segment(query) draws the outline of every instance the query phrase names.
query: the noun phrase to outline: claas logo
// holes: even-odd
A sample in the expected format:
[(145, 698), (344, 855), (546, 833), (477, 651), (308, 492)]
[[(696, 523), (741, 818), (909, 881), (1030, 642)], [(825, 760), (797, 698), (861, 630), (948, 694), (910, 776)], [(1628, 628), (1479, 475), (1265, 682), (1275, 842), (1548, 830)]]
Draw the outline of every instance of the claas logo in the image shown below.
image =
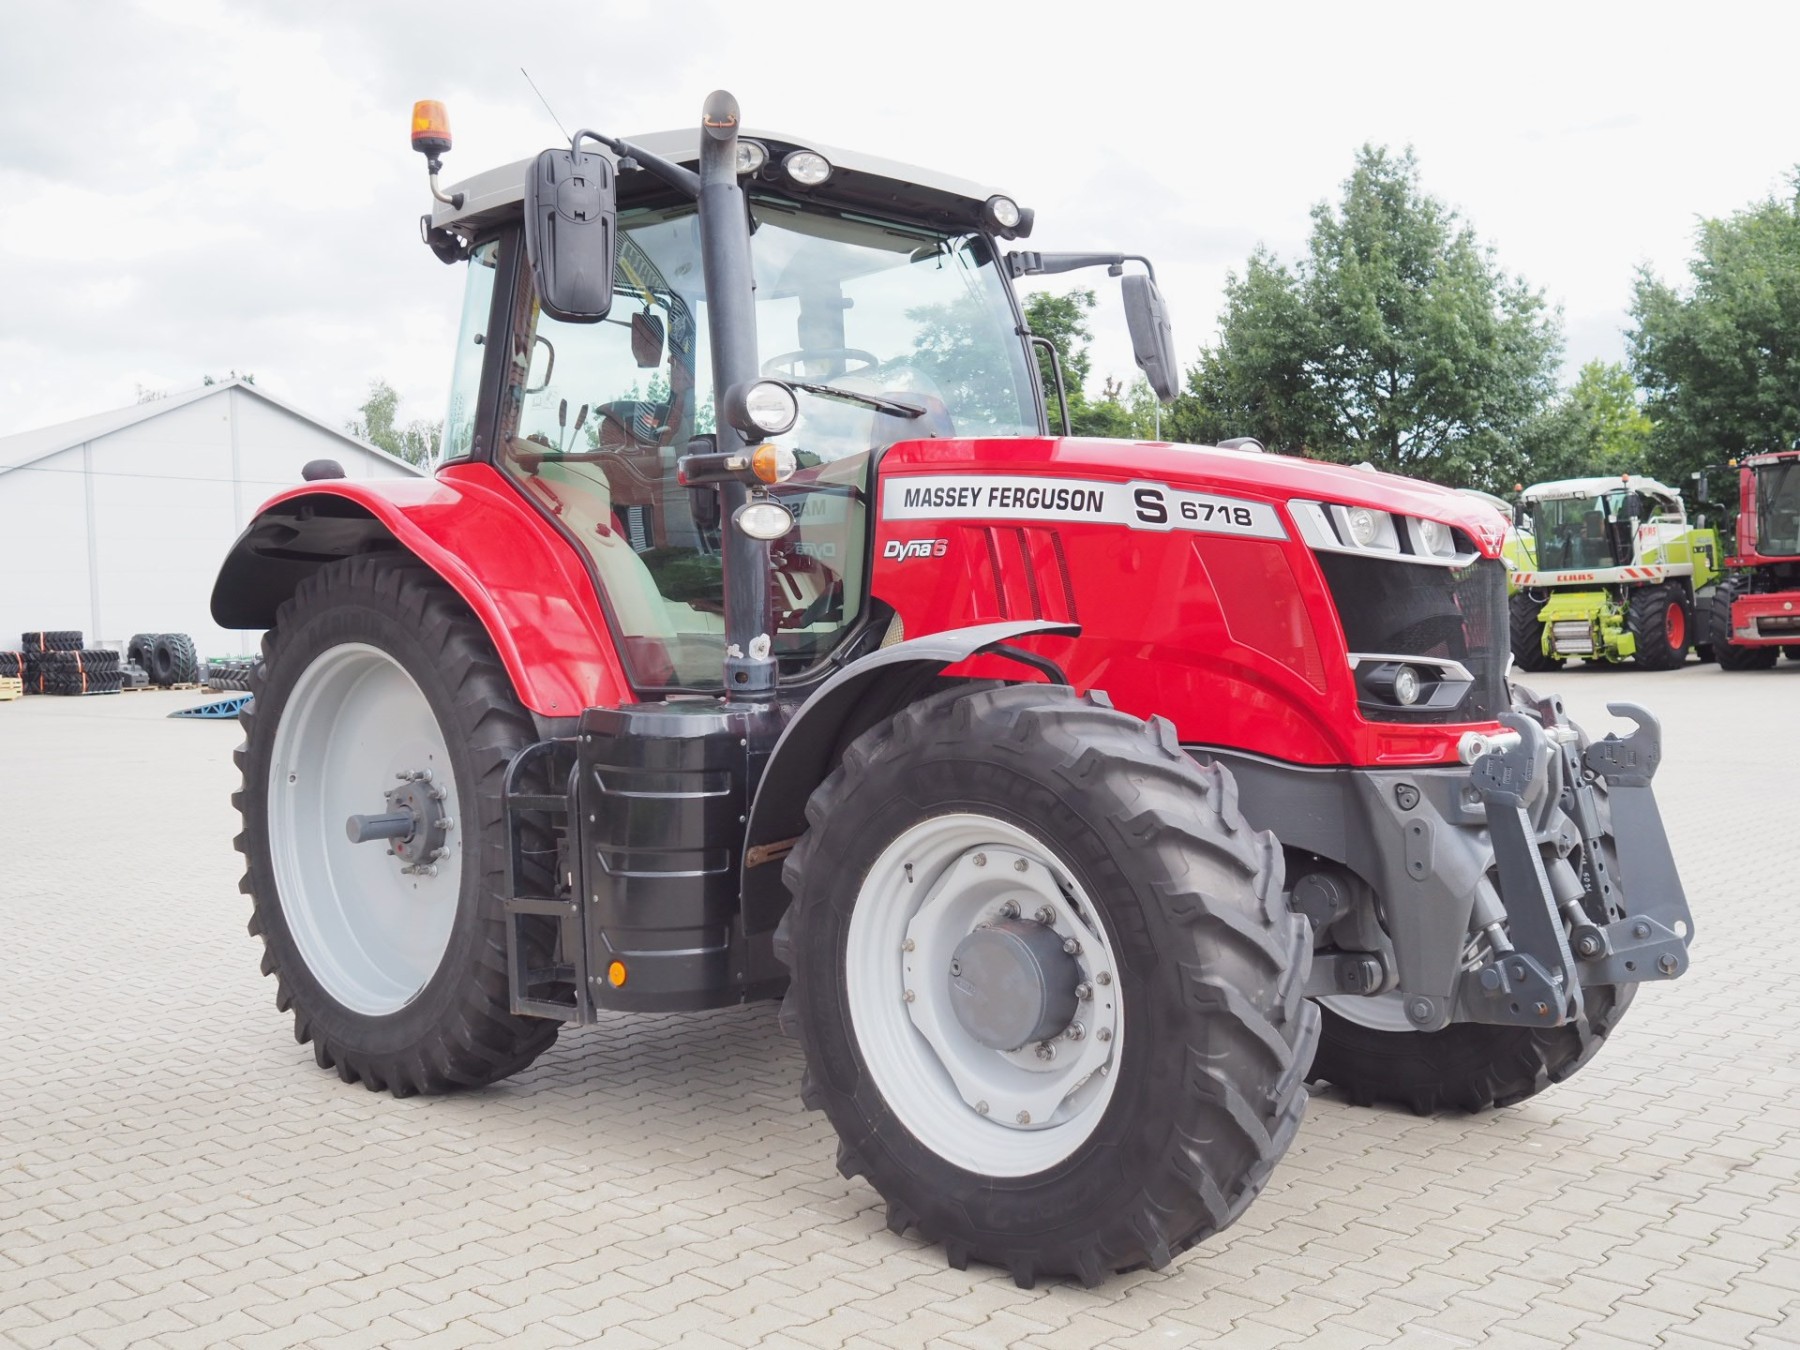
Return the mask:
[(910, 541), (890, 540), (886, 541), (883, 548), (883, 558), (900, 562), (916, 558), (942, 558), (947, 554), (948, 541), (944, 539), (923, 539)]

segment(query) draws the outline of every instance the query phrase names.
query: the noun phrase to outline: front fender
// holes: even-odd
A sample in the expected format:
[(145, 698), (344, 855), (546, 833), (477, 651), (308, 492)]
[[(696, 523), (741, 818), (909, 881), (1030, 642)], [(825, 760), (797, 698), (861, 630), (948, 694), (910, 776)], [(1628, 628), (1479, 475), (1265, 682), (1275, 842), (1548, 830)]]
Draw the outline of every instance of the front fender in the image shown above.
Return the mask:
[(883, 648), (858, 660), (826, 681), (790, 718), (776, 742), (756, 790), (747, 823), (741, 881), (744, 930), (749, 934), (774, 928), (790, 900), (781, 879), (780, 860), (805, 827), (805, 805), (815, 788), (827, 777), (848, 741), (906, 705), (946, 668), (1022, 635), (1078, 635), (1078, 624), (1040, 620), (1021, 620), (978, 625), (934, 633)]
[(484, 626), (524, 706), (546, 717), (573, 717), (589, 706), (616, 706), (633, 698), (590, 575), (575, 549), (488, 465), (467, 464), (447, 467), (434, 479), (316, 481), (272, 497), (234, 544), (216, 580), (210, 604), (215, 621), (227, 628), (266, 629), (303, 578), (337, 558), (398, 546), (418, 557), (458, 593)]

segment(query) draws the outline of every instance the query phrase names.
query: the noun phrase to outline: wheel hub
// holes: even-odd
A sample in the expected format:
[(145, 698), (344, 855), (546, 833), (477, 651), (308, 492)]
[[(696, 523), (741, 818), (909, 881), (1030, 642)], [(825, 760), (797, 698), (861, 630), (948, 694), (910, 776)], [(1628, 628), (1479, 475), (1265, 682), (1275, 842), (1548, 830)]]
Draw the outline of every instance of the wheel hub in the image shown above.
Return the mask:
[(432, 784), (432, 769), (397, 771), (403, 785), (385, 792), (387, 811), (380, 815), (351, 815), (345, 825), (350, 842), (359, 844), (381, 839), (388, 840), (388, 854), (401, 859), (404, 874), (437, 876), (437, 864), (450, 855), (445, 839), (454, 822), (444, 814), (445, 790)]
[(980, 1044), (999, 1051), (1015, 1051), (1032, 1042), (1043, 1042), (1062, 1035), (1076, 1017), (1081, 971), (1073, 955), (1064, 950), (1065, 941), (1049, 925), (1011, 919), (978, 927), (957, 945), (950, 966), (949, 996), (953, 1012), (963, 1029)]

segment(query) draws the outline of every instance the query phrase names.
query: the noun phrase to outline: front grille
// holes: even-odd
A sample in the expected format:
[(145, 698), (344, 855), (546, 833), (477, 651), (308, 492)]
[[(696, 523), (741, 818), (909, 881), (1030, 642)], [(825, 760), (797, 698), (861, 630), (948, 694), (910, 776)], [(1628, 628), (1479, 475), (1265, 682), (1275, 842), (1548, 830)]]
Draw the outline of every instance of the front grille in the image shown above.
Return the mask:
[(1491, 721), (1510, 706), (1504, 674), (1509, 653), (1505, 567), (1498, 559), (1480, 559), (1467, 568), (1454, 568), (1325, 551), (1316, 555), (1332, 595), (1350, 652), (1457, 660), (1473, 675), (1473, 683), (1463, 701), (1454, 709), (1362, 709), (1369, 718), (1410, 723)]
[(1592, 625), (1587, 620), (1555, 621), (1551, 626), (1552, 647), (1558, 655), (1591, 655), (1594, 650)]

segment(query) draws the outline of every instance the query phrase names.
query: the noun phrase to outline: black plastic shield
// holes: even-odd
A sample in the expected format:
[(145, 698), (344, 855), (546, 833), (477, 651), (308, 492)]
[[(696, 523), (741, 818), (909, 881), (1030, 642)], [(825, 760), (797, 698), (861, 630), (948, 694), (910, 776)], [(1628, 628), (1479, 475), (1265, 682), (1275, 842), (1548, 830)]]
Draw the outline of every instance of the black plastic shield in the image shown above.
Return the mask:
[(528, 256), (543, 311), (564, 322), (591, 323), (605, 319), (612, 305), (616, 246), (616, 190), (612, 163), (602, 155), (552, 148), (541, 153), (530, 167), (525, 187), (525, 233)]
[(1128, 326), (1136, 361), (1160, 402), (1169, 403), (1176, 398), (1179, 388), (1171, 328), (1164, 300), (1154, 280), (1146, 275), (1130, 274), (1122, 278), (1123, 297)]

